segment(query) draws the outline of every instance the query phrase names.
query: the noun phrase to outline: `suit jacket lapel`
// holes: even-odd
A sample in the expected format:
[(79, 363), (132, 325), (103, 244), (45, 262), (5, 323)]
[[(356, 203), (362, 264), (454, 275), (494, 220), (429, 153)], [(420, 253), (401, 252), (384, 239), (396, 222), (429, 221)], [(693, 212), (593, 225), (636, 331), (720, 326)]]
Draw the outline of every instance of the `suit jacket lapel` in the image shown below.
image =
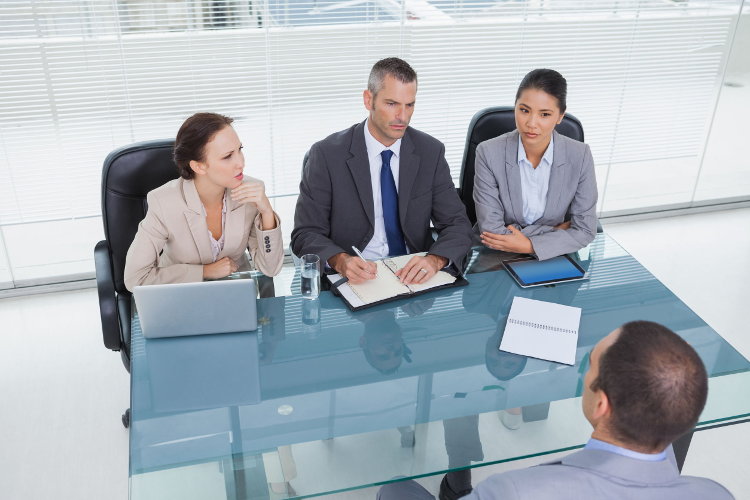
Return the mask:
[(350, 151), (352, 157), (347, 160), (347, 164), (355, 184), (362, 205), (372, 227), (374, 227), (374, 205), (369, 161), (364, 136), (364, 127), (366, 122), (363, 122), (354, 129)]
[(183, 180), (183, 193), (187, 207), (184, 213), (185, 217), (197, 249), (201, 263), (206, 264), (213, 262), (211, 246), (208, 235), (208, 229), (205, 215), (203, 212), (203, 207), (196, 189), (192, 180)]
[(401, 223), (402, 229), (407, 227), (407, 211), (411, 197), (411, 193), (418, 174), (420, 163), (420, 157), (414, 153), (414, 146), (407, 127), (407, 131), (402, 140), (400, 148), (399, 167), (399, 181), (398, 192), (399, 218)]
[(549, 219), (551, 214), (559, 213), (558, 208), (562, 194), (562, 191), (566, 188), (564, 178), (566, 174), (566, 170), (564, 167), (567, 163), (566, 145), (560, 136), (556, 131), (552, 133), (554, 138), (553, 163), (551, 167), (545, 209), (541, 219)]
[(517, 131), (512, 133), (506, 138), (505, 159), (506, 178), (514, 217), (517, 222), (524, 225), (523, 210), (523, 196), (520, 172), (520, 168), (518, 164), (518, 143), (519, 137)]
[(245, 205), (237, 204), (231, 197), (227, 197), (227, 210), (224, 228), (224, 246), (218, 258), (222, 258), (228, 254), (234, 253), (236, 249), (243, 248), (246, 244), (241, 240), (244, 236), (245, 220), (247, 212)]

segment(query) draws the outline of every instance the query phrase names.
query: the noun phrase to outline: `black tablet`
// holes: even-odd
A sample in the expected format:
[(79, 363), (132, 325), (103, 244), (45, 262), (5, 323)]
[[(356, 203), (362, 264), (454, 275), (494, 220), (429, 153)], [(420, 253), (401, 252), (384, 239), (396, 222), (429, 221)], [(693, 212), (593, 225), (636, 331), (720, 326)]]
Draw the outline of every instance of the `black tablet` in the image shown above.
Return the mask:
[(525, 288), (530, 287), (549, 284), (585, 279), (585, 270), (577, 263), (567, 255), (564, 255), (541, 261), (537, 260), (532, 257), (525, 257), (503, 261), (503, 265), (520, 286)]

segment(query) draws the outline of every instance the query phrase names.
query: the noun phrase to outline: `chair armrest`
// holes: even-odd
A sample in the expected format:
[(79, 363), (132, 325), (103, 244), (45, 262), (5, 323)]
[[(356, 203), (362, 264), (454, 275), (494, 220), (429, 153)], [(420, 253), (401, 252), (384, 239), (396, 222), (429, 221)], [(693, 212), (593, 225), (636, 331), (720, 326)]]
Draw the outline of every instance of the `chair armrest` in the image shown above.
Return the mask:
[(111, 350), (119, 351), (122, 344), (118, 316), (118, 311), (111, 266), (111, 261), (106, 240), (102, 240), (96, 244), (94, 251), (95, 268), (103, 337), (104, 345)]

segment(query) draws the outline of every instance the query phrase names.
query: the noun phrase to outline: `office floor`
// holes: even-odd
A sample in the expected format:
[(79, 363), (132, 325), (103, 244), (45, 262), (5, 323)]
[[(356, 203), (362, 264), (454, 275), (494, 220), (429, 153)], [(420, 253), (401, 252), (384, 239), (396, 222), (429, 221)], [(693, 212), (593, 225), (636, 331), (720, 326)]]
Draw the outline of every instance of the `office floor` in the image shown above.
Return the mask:
[[(0, 497), (5, 500), (86, 499), (126, 500), (128, 496), (128, 435), (118, 417), (128, 403), (128, 376), (117, 354), (106, 350), (102, 345), (95, 289), (75, 291), (0, 300), (0, 479)], [(604, 225), (608, 232), (746, 357), (750, 357), (750, 340), (745, 313), (750, 292), (750, 231), (750, 208), (678, 217)], [(744, 457), (750, 445), (750, 424), (742, 424), (696, 433), (683, 473), (712, 477), (727, 486), (739, 498), (750, 498), (750, 482)], [(503, 467), (488, 467), (475, 471), (475, 480), (497, 471), (528, 465), (527, 461)], [(331, 496), (338, 499), (374, 498), (375, 489)], [(709, 274), (695, 262), (700, 255), (711, 258), (713, 269)], [(428, 478), (422, 482), (435, 492), (439, 478)]]

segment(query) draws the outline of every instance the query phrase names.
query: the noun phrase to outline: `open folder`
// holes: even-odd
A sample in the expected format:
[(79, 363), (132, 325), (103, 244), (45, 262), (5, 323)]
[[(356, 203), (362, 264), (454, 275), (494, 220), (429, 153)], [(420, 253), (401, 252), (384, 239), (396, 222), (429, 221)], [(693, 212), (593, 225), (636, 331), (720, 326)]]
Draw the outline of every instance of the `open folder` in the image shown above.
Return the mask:
[(454, 276), (444, 271), (439, 271), (426, 282), (419, 284), (412, 284), (408, 285), (401, 283), (395, 273), (406, 265), (413, 256), (425, 256), (425, 252), (401, 256), (389, 257), (375, 261), (377, 267), (376, 278), (360, 284), (352, 284), (344, 281), (339, 274), (333, 274), (326, 276), (332, 284), (331, 290), (336, 294), (340, 295), (350, 309), (354, 311), (385, 302), (402, 298), (421, 294), (429, 291), (468, 284), (464, 278)]

